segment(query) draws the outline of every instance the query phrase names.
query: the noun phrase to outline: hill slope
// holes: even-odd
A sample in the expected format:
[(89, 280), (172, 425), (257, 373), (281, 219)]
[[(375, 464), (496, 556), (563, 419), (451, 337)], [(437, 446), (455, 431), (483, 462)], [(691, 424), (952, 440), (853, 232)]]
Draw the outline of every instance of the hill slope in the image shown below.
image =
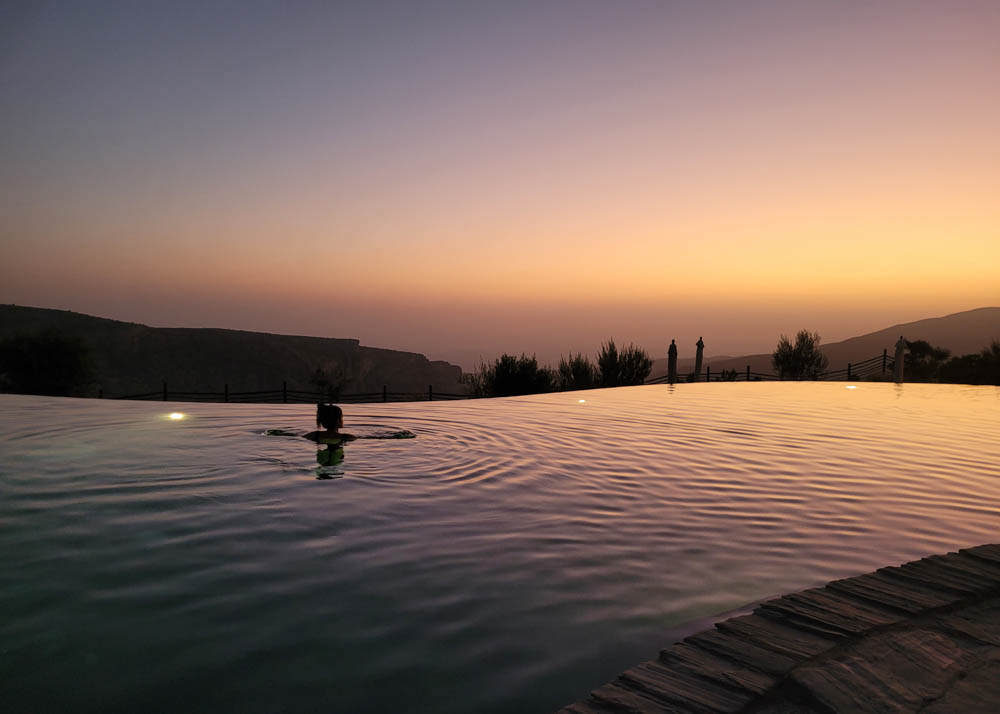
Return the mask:
[[(901, 335), (909, 341), (925, 340), (935, 346), (949, 349), (954, 356), (978, 352), (993, 339), (1000, 339), (1000, 307), (985, 307), (939, 317), (899, 324), (874, 332), (821, 346), (821, 350), (829, 358), (829, 369), (843, 369), (850, 363), (855, 363), (881, 354), (884, 348), (892, 355), (895, 343)], [(771, 353), (731, 357), (709, 357), (703, 362), (713, 370), (732, 369), (743, 370), (749, 364), (754, 372), (771, 373)], [(666, 359), (656, 359), (651, 377), (661, 376), (666, 373)], [(693, 359), (678, 359), (678, 372), (684, 374), (692, 368)]]
[(84, 340), (90, 348), (96, 377), (90, 390), (94, 395), (99, 387), (109, 396), (155, 391), (165, 379), (174, 391), (219, 391), (227, 382), (233, 391), (279, 389), (284, 379), (290, 389), (314, 389), (309, 380), (317, 368), (331, 372), (339, 368), (347, 379), (343, 392), (374, 392), (386, 385), (390, 391), (424, 391), (431, 384), (437, 392), (461, 392), (461, 368), (443, 361), (431, 361), (421, 354), (360, 346), (358, 340), (294, 336), (221, 329), (195, 328), (158, 328), (90, 316), (75, 312), (0, 304), (0, 338), (48, 329)]

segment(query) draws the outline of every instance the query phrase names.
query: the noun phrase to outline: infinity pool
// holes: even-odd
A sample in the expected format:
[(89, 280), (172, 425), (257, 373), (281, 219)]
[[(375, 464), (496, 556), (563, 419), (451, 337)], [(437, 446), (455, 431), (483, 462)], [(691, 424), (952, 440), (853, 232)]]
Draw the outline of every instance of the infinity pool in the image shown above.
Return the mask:
[(691, 628), (765, 597), (918, 557), (996, 540), (1000, 522), (1000, 389), (989, 387), (823, 383), (737, 383), (639, 387), (480, 401), (348, 406), (345, 430), (371, 436), (406, 428), (416, 439), (364, 439), (347, 445), (342, 463), (317, 475), (316, 445), (300, 439), (265, 435), (267, 429), (309, 430), (315, 409), (308, 406), (138, 403), (0, 395), (0, 682), (5, 711), (281, 711), (546, 712), (576, 699)]

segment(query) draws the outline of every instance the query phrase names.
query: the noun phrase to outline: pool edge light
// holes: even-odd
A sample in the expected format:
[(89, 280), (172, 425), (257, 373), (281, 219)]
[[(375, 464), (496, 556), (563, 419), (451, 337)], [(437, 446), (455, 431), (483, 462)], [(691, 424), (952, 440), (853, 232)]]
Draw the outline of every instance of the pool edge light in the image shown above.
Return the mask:
[(168, 415), (169, 420), (178, 421), (184, 419), (186, 415), (182, 413), (178, 412), (173, 412)]

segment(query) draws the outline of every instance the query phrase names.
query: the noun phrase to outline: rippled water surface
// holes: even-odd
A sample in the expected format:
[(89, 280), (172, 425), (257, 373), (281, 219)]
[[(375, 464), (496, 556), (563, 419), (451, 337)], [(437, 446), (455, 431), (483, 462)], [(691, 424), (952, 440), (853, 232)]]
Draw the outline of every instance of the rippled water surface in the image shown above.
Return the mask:
[[(309, 430), (314, 410), (307, 406), (139, 403), (0, 396), (0, 683), (6, 710), (141, 711), (286, 711), (545, 712), (573, 700), (669, 643), (684, 627), (769, 596), (929, 554), (1000, 539), (1000, 389), (989, 387), (822, 383), (737, 383), (642, 387), (464, 402), (348, 406), (346, 429), (366, 436), (406, 428), (416, 439), (364, 439), (347, 445), (343, 462), (317, 480), (316, 445), (300, 439), (263, 434), (267, 429)], [(174, 422), (164, 417), (173, 410), (188, 415)]]

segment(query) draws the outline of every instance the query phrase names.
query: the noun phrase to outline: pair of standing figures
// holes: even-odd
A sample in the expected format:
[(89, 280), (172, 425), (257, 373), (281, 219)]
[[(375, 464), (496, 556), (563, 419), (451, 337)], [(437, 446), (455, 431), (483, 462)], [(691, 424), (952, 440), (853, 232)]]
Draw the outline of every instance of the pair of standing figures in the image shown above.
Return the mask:
[[(908, 344), (902, 335), (895, 345), (894, 364), (894, 382), (903, 383), (904, 354)], [(678, 351), (674, 340), (672, 338), (668, 353), (668, 382), (672, 384), (677, 381), (677, 357)], [(701, 335), (696, 344), (696, 355), (694, 373), (695, 381), (699, 380), (702, 368), (704, 345)]]
[[(668, 382), (672, 384), (677, 381), (677, 359), (678, 349), (673, 338), (668, 350)], [(696, 353), (694, 373), (694, 377), (695, 381), (699, 380), (701, 372), (703, 359), (704, 343), (701, 335), (696, 344)]]

